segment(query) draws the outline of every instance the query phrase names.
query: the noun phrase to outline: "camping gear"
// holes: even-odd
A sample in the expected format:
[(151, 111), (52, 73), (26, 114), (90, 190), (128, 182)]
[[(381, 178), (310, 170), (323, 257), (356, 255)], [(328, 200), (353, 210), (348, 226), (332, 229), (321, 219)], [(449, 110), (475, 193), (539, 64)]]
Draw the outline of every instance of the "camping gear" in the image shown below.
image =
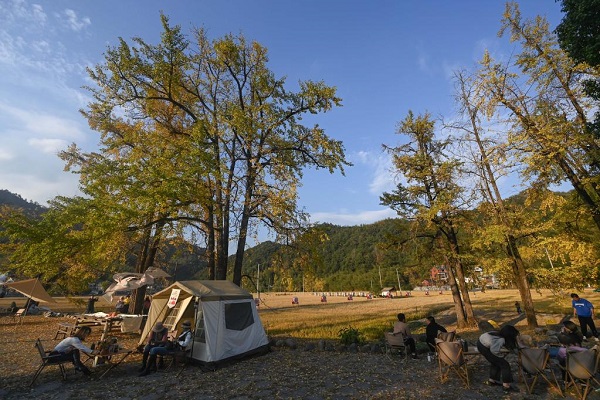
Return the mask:
[(35, 301), (42, 302), (55, 303), (56, 301), (47, 293), (39, 279), (35, 278), (31, 279), (8, 283), (4, 285), (8, 287), (21, 293)]
[(198, 280), (194, 281), (178, 281), (161, 291), (154, 294), (148, 316), (148, 321), (142, 333), (139, 343), (143, 343), (154, 325), (160, 321), (171, 331), (180, 331), (184, 322), (190, 319), (194, 336), (194, 340), (190, 355), (191, 359), (207, 364), (220, 362), (231, 359), (268, 351), (269, 342), (258, 314), (254, 299), (250, 293), (229, 281), (221, 280)]

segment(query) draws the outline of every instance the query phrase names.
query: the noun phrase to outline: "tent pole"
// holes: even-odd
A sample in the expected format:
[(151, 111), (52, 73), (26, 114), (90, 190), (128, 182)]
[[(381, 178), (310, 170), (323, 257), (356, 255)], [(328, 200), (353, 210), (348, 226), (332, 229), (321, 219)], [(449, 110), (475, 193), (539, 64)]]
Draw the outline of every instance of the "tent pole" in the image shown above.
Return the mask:
[[(189, 362), (190, 364), (191, 360), (192, 356), (193, 358), (193, 353), (195, 341), (195, 337), (196, 319), (198, 305), (198, 298), (196, 295), (194, 298), (194, 316), (193, 323), (194, 329), (195, 330), (191, 331), (192, 335), (192, 347), (191, 345), (189, 356), (190, 360), (187, 360), (187, 362), (184, 362), (184, 366), (183, 367), (176, 376), (177, 379), (186, 368)], [(184, 355), (184, 361), (185, 359), (186, 355), (185, 357)]]

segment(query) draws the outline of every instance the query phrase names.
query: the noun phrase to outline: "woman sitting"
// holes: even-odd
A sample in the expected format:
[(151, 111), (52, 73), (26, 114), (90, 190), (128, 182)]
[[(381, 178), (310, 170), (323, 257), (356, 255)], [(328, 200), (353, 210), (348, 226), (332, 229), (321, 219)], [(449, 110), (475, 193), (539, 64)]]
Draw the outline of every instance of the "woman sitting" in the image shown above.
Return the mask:
[(87, 326), (83, 326), (76, 331), (73, 335), (64, 339), (56, 345), (56, 346), (50, 353), (50, 355), (59, 355), (58, 359), (62, 361), (72, 361), (76, 370), (81, 372), (89, 376), (92, 372), (80, 361), (80, 351), (90, 355), (94, 354), (94, 351), (86, 346), (82, 343), (91, 332), (91, 328)]
[[(174, 344), (175, 348), (171, 349), (171, 351), (179, 349), (186, 351), (190, 349), (192, 342), (193, 336), (191, 330), (191, 322), (187, 320), (182, 324), (182, 333), (178, 337)], [(157, 370), (156, 364), (156, 360), (158, 356), (164, 356), (168, 354), (169, 350), (166, 346), (161, 346), (157, 347), (153, 347), (149, 352), (149, 358), (146, 366), (139, 376), (145, 376), (152, 372)]]
[[(151, 330), (148, 335), (147, 342), (143, 350), (143, 356), (142, 365), (138, 372), (142, 372), (146, 371), (148, 364), (148, 359), (150, 352), (153, 348), (161, 347), (165, 347), (168, 341), (168, 329), (159, 320)], [(156, 358), (154, 356), (154, 361)]]
[(587, 348), (582, 347), (583, 336), (576, 324), (569, 320), (563, 322), (563, 326), (560, 333), (558, 335), (558, 339), (561, 346), (559, 349), (556, 357), (560, 364), (564, 379), (566, 375), (566, 369), (565, 371), (566, 363), (567, 351), (585, 351)]

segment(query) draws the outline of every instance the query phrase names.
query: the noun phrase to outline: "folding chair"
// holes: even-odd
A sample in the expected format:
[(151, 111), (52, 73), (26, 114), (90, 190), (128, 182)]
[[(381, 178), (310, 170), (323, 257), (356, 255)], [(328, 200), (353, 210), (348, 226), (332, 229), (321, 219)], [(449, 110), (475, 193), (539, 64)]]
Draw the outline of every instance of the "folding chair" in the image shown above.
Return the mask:
[(70, 361), (61, 359), (59, 355), (50, 355), (48, 351), (45, 351), (41, 341), (38, 337), (35, 343), (35, 347), (36, 347), (40, 355), (41, 359), (41, 363), (34, 375), (32, 380), (29, 386), (32, 386), (41, 372), (46, 366), (51, 365), (58, 365), (60, 369), (62, 375), (62, 379), (66, 381), (66, 373), (65, 368), (63, 364), (72, 362)]
[(16, 311), (13, 316), (13, 322), (17, 322), (17, 324), (21, 324), (22, 323), (23, 315), (24, 317), (27, 313), (27, 309), (23, 308), (21, 308)]
[[(562, 391), (555, 374), (549, 362), (550, 358), (550, 354), (547, 348), (520, 348), (518, 354), (518, 359), (519, 371), (521, 378), (524, 383), (529, 394), (532, 394), (535, 385), (539, 377), (541, 377), (551, 386), (557, 388), (562, 397)], [(547, 374), (551, 375), (552, 381), (551, 381)]]
[(566, 365), (565, 392), (571, 387), (575, 388), (576, 394), (579, 399), (585, 399), (592, 389), (592, 384), (600, 385), (600, 382), (594, 377), (598, 367), (599, 354), (598, 349), (595, 347), (585, 351), (567, 351)]
[(437, 338), (442, 340), (443, 341), (450, 342), (454, 341), (455, 335), (456, 334), (455, 331), (450, 331), (452, 332), (439, 332), (437, 336)]
[(404, 338), (402, 333), (395, 335), (391, 332), (384, 332), (385, 338), (385, 351), (388, 358), (392, 359), (392, 354), (397, 353), (401, 357), (401, 361), (405, 362), (408, 358), (408, 353), (404, 342)]
[(469, 387), (469, 378), (466, 360), (463, 353), (463, 349), (461, 343), (457, 342), (449, 342), (438, 340), (436, 345), (438, 356), (438, 362), (441, 382), (445, 383), (449, 378), (450, 371), (453, 370), (465, 384), (468, 389)]

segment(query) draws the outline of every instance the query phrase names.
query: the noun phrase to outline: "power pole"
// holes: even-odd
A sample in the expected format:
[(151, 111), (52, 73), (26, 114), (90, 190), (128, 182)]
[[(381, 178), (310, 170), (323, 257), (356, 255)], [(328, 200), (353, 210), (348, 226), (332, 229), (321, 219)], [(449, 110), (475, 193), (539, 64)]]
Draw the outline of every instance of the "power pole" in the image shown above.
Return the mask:
[(258, 299), (260, 300), (259, 282), (260, 272), (260, 264), (258, 264), (257, 273), (257, 280), (256, 284), (257, 294)]
[(401, 286), (400, 282), (398, 269), (396, 269), (397, 277), (398, 285), (398, 289), (401, 295), (402, 292), (401, 287)]

